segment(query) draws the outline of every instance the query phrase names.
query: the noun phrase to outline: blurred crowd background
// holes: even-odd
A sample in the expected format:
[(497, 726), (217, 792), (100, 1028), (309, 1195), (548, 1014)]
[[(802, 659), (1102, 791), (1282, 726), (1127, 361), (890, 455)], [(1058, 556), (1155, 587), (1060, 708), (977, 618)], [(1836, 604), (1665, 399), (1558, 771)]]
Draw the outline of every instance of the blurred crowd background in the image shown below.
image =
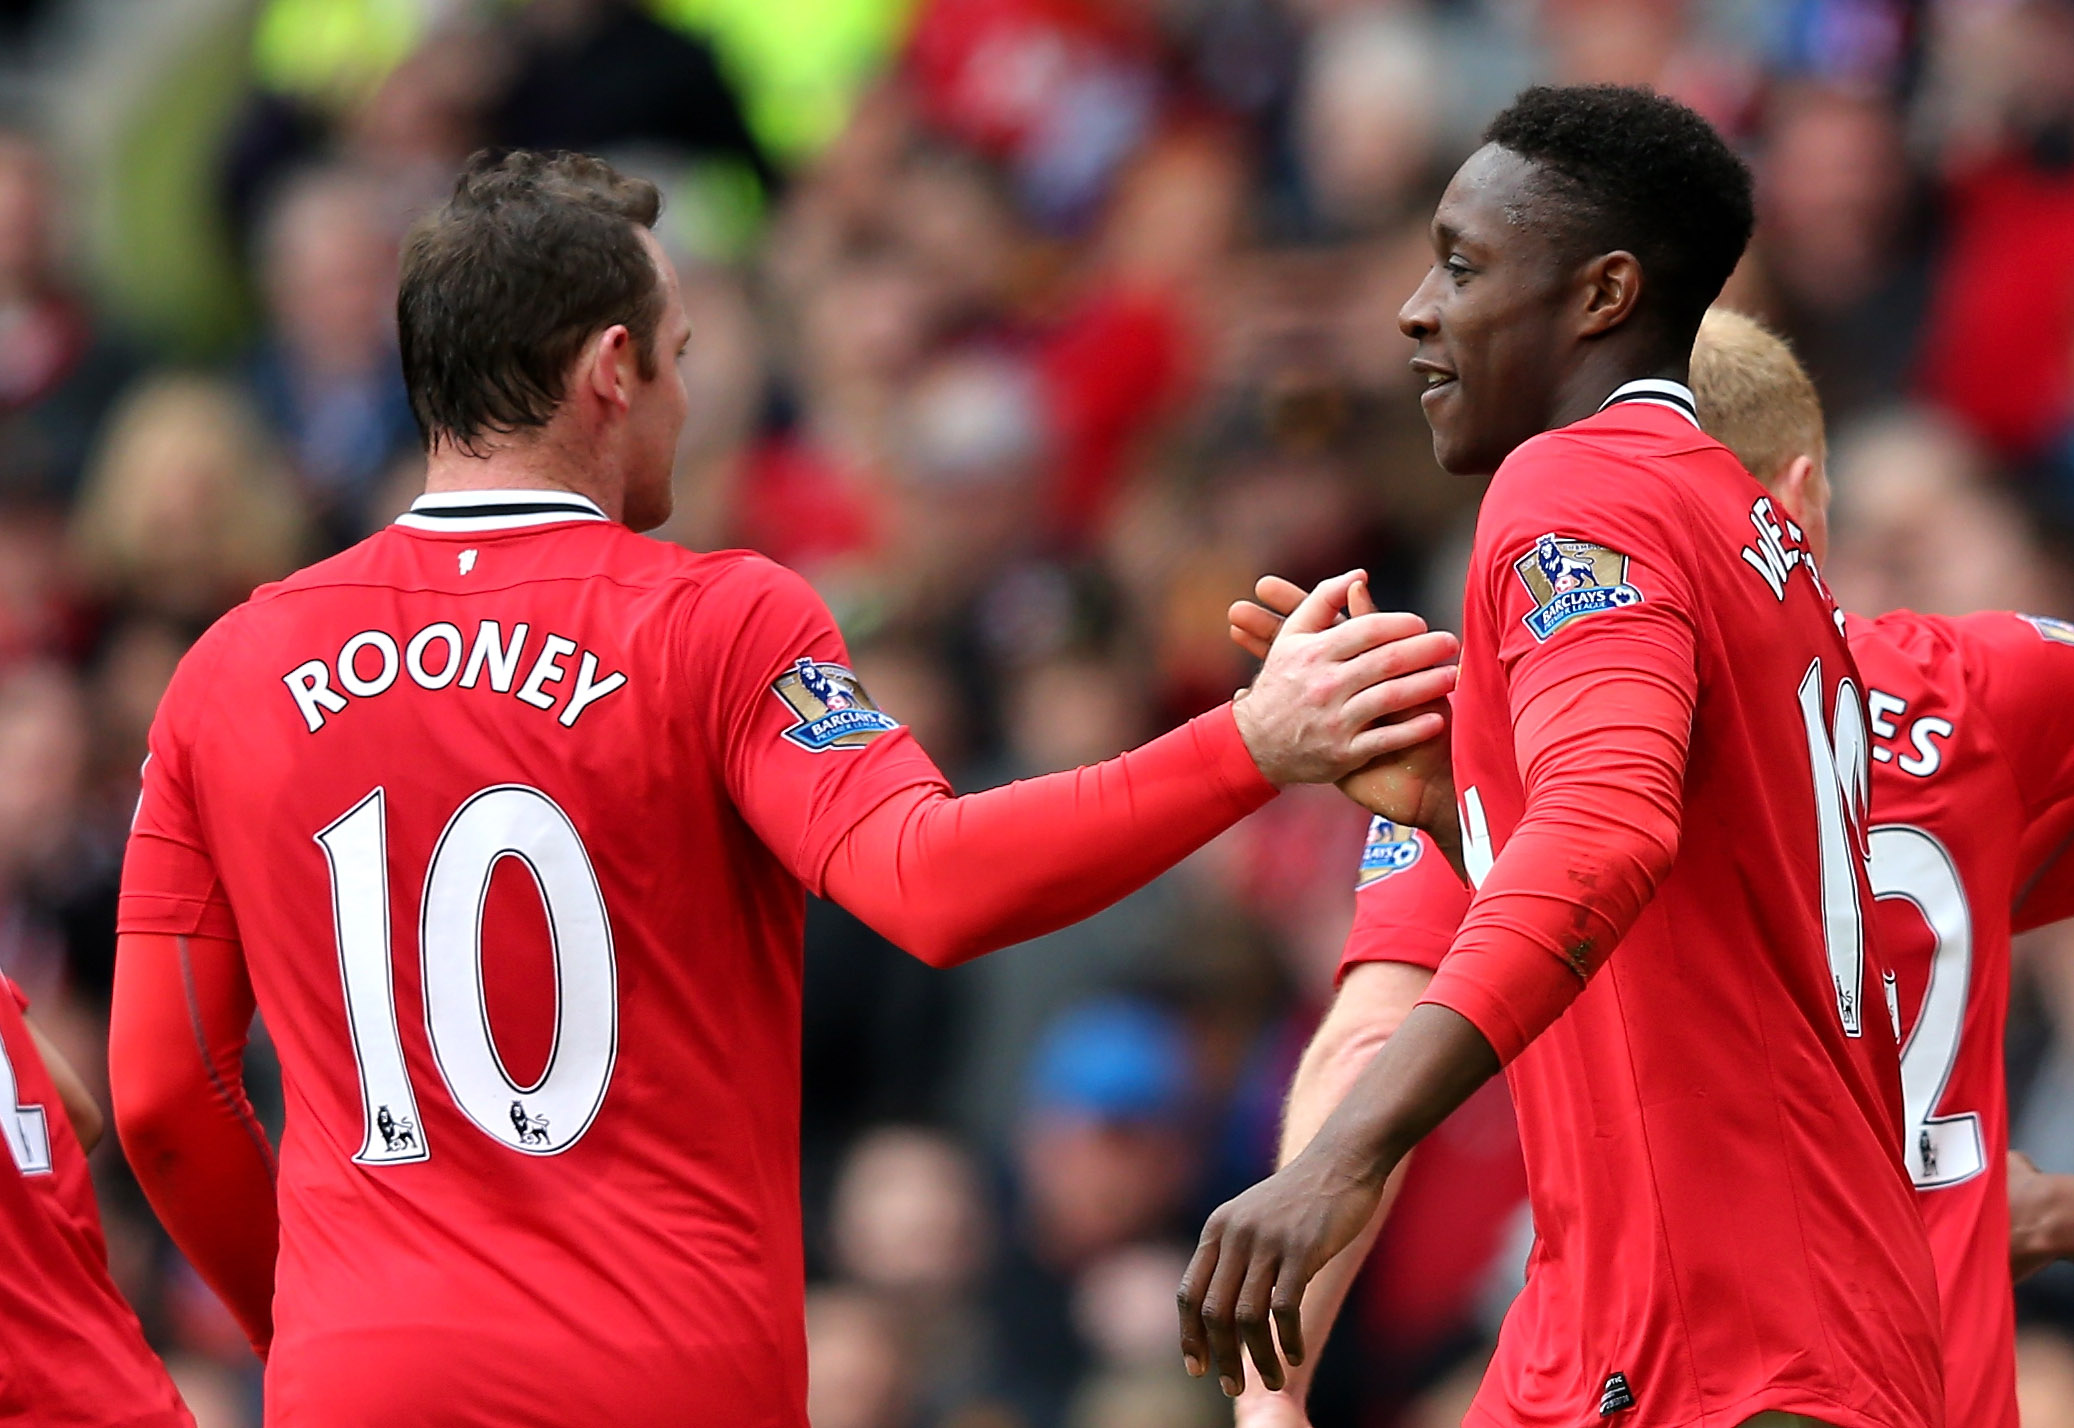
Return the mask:
[[(2074, 11), (2064, 0), (41, 0), (37, 0), (0, 0), (0, 961), (82, 1068), (102, 1065), (119, 858), (152, 708), (184, 646), (254, 585), (355, 540), (407, 503), (423, 470), (392, 348), (393, 273), (400, 231), (482, 144), (586, 148), (660, 181), (694, 326), (676, 518), (660, 539), (758, 549), (807, 573), (840, 614), (865, 682), (966, 789), (1105, 757), (1227, 696), (1249, 673), (1225, 639), (1223, 608), (1265, 570), (1305, 580), (1364, 565), (1380, 599), (1451, 625), (1477, 487), (1435, 469), (1394, 316), (1426, 265), (1429, 206), (1487, 116), (1530, 80), (1648, 82), (1697, 106), (1738, 142), (1758, 173), (1760, 233), (1730, 296), (1791, 336), (1828, 401), (1839, 512), (1831, 581), (1850, 609), (2074, 611)], [(946, 975), (911, 962), (833, 907), (809, 917), (804, 1144), (815, 1428), (1211, 1428), (1229, 1411), (1178, 1371), (1171, 1293), (1204, 1212), (1270, 1167), (1282, 1088), (1324, 1002), (1350, 913), (1363, 817), (1332, 792), (1287, 795), (1176, 872), (1091, 922)], [(1466, 1106), (1427, 1150), (1328, 1357), (1312, 1407), (1316, 1428), (1454, 1425), (1518, 1273), (1527, 1235), (1508, 1101), (1496, 1087)], [(158, 1231), (111, 1144), (95, 1155), (116, 1270), (207, 1428), (257, 1424), (257, 1368), (232, 1325)], [(2022, 946), (2012, 1046), (2017, 1142), (2049, 1169), (2074, 1170), (2074, 938), (2045, 933)], [(2074, 1425), (2074, 1271), (2060, 1266), (2023, 1291), (2025, 1424)]]

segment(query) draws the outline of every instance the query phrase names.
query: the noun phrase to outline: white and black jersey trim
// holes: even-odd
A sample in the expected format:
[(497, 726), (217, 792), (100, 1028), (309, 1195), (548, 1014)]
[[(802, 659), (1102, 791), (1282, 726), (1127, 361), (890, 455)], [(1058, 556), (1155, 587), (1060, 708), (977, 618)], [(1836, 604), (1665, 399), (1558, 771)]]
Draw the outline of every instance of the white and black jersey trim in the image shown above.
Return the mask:
[(576, 493), (528, 490), (484, 490), (430, 493), (418, 497), (408, 512), (398, 517), (395, 524), (411, 529), (455, 533), (499, 531), (571, 521), (605, 521), (609, 519), (596, 503)]
[(1659, 406), (1679, 413), (1696, 427), (1700, 425), (1695, 397), (1691, 389), (1684, 384), (1666, 379), (1637, 379), (1620, 385), (1601, 405), (1601, 412), (1618, 404), (1636, 402)]

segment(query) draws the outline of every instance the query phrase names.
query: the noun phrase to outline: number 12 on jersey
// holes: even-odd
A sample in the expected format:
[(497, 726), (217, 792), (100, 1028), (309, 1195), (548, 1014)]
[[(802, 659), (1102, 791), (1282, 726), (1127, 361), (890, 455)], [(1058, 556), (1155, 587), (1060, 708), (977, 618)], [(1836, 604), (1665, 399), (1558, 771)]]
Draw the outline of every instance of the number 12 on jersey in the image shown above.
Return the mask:
[[(453, 1103), (484, 1135), (530, 1156), (559, 1154), (577, 1143), (595, 1119), (611, 1079), (617, 1044), (616, 964), (607, 910), (588, 853), (567, 814), (542, 791), (518, 784), (483, 788), (460, 804), (436, 843), (425, 877), (418, 940), (425, 1025), (433, 1058)], [(385, 791), (378, 787), (314, 837), (328, 859), (344, 999), (364, 1113), (364, 1135), (355, 1162), (376, 1166), (426, 1160), (431, 1152), (401, 1040), (394, 981)], [(530, 874), (543, 903), (553, 952), (555, 1015), (552, 1048), (539, 1080), (523, 1086), (508, 1073), (492, 1037), (484, 983), (483, 918), (494, 871), (504, 858), (515, 858)]]

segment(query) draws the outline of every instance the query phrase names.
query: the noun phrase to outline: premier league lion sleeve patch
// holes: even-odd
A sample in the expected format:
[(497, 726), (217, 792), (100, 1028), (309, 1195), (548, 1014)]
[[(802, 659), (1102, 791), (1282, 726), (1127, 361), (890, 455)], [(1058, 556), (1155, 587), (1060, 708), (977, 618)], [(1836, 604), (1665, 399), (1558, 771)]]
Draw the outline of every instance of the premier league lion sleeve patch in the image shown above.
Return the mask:
[(2074, 624), (2052, 617), (2019, 614), (2017, 618), (2031, 625), (2043, 640), (2054, 643), (2074, 646)]
[(1422, 855), (1423, 846), (1413, 829), (1378, 816), (1372, 819), (1362, 854), (1356, 887), (1358, 891), (1412, 867)]
[(898, 721), (879, 710), (851, 670), (835, 664), (800, 657), (772, 686), (772, 691), (797, 716), (797, 722), (782, 732), (786, 740), (811, 753), (860, 748), (901, 727)]
[(1628, 556), (1584, 540), (1549, 534), (1539, 537), (1532, 548), (1515, 561), (1513, 568), (1534, 601), (1534, 608), (1522, 618), (1537, 642), (1545, 641), (1564, 625), (1580, 617), (1636, 605), (1644, 599), (1642, 591), (1627, 581)]

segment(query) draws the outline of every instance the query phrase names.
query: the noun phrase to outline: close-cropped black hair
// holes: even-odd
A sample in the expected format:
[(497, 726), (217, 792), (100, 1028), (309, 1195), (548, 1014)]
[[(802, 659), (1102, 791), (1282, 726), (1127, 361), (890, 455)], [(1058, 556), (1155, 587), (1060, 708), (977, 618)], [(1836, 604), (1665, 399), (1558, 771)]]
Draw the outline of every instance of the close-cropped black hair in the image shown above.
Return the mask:
[(1644, 310), (1670, 343), (1687, 345), (1744, 252), (1755, 224), (1750, 170), (1709, 123), (1688, 107), (1641, 87), (1602, 85), (1529, 88), (1491, 122), (1483, 138), (1533, 163), (1542, 172), (1533, 216), (1579, 256), (1624, 250), (1638, 258), (1644, 273)]

